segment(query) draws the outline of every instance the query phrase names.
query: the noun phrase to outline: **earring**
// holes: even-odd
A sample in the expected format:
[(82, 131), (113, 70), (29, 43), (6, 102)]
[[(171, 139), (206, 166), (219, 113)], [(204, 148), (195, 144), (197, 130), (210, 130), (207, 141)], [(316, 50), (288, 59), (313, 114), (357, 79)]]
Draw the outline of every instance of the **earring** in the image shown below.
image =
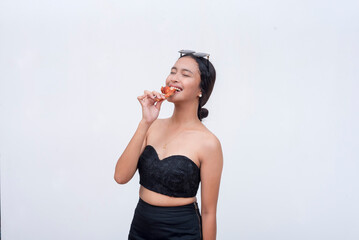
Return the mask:
[(202, 94), (200, 94), (199, 97), (202, 97)]

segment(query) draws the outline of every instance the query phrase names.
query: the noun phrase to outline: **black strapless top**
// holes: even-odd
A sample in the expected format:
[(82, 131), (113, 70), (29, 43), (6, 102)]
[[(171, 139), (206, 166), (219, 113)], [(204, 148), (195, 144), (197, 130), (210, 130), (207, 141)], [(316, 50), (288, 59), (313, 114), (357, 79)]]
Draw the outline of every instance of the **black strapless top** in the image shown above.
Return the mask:
[(200, 168), (190, 159), (183, 155), (172, 155), (161, 160), (159, 158), (157, 152), (153, 146), (147, 145), (140, 156), (137, 167), (139, 170), (140, 180), (140, 184), (144, 187), (155, 192), (174, 197), (192, 197), (196, 196), (199, 187), (200, 179)]

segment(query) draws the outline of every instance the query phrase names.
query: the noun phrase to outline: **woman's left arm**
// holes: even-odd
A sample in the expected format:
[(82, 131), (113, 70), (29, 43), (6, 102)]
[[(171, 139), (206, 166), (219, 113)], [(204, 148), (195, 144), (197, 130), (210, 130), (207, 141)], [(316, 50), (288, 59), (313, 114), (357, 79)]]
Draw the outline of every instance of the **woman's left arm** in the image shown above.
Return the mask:
[(215, 240), (216, 238), (217, 227), (216, 218), (217, 204), (221, 177), (223, 165), (223, 157), (221, 145), (219, 140), (216, 137), (208, 139), (206, 142), (201, 155), (201, 168), (200, 172), (201, 176), (201, 212), (202, 218), (203, 240)]

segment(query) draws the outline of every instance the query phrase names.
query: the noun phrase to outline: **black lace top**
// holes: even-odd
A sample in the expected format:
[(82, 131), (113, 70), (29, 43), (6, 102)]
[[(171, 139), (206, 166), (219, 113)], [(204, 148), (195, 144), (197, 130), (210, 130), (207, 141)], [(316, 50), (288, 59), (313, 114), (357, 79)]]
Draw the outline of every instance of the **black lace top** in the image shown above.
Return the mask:
[(139, 158), (138, 164), (137, 166), (139, 170), (140, 180), (140, 184), (144, 187), (155, 192), (174, 197), (192, 197), (196, 196), (199, 187), (200, 179), (200, 169), (192, 160), (185, 156), (181, 155), (172, 155), (161, 160), (159, 158), (157, 152), (153, 146), (147, 145)]

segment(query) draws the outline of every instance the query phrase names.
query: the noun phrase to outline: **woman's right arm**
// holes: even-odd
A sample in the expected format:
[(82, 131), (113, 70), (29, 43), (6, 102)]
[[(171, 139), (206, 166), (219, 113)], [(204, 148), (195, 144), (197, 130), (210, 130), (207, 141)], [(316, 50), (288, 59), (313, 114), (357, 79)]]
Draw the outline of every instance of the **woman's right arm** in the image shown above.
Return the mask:
[[(124, 184), (131, 180), (137, 170), (137, 166), (138, 160), (143, 150), (146, 145), (146, 135), (149, 129), (152, 124), (157, 118), (159, 114), (160, 107), (164, 99), (163, 94), (156, 92), (144, 91), (144, 95), (137, 97), (142, 107), (142, 119), (139, 124), (135, 133), (128, 144), (124, 151), (118, 160), (116, 165), (115, 170), (114, 178), (116, 182), (120, 184)], [(162, 99), (162, 100), (158, 102), (154, 100), (156, 97)]]

